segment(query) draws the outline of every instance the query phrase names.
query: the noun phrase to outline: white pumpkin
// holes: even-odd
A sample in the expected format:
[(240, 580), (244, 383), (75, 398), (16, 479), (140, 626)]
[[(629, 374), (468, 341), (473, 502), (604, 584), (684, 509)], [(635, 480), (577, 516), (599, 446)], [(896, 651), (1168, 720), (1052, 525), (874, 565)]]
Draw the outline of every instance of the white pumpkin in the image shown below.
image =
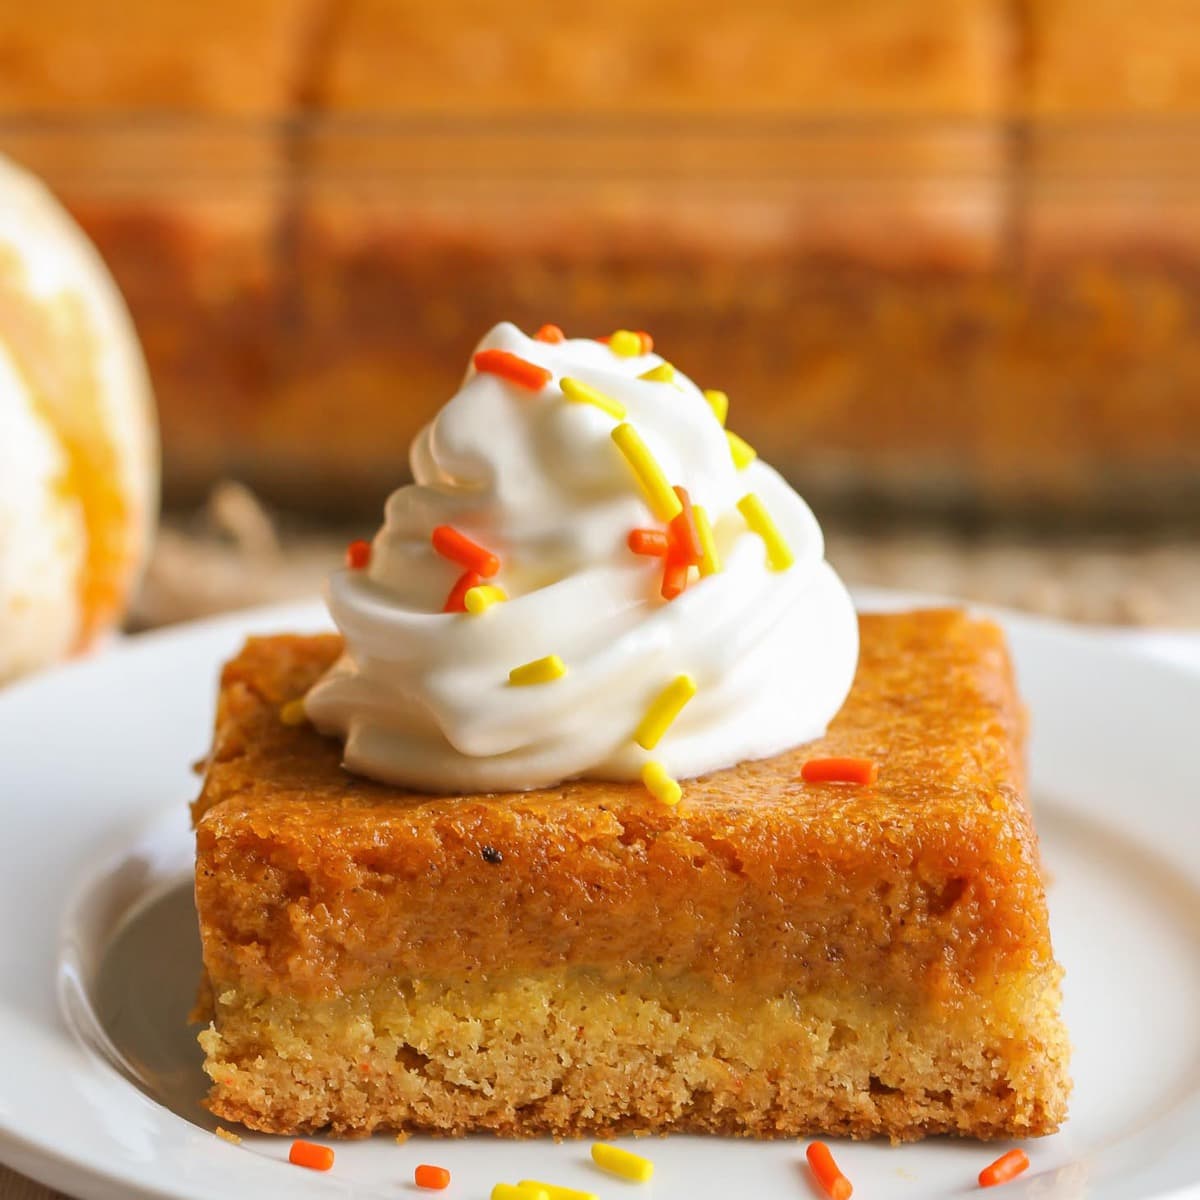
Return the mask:
[(121, 618), (145, 560), (157, 515), (158, 453), (153, 404), (145, 365), (128, 312), (98, 253), (63, 208), (37, 180), (0, 156), (0, 683), (87, 647)]

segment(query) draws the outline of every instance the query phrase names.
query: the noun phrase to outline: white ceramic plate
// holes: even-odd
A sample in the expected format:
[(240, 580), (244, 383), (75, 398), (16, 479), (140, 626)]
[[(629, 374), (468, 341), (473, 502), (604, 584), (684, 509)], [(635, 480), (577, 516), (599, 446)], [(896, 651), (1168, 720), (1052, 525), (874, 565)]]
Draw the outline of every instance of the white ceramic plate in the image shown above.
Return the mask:
[[(248, 1136), (240, 1147), (218, 1140), (196, 1102), (201, 1083), (192, 1036), (182, 1025), (198, 969), (187, 881), (190, 847), (185, 807), (198, 785), (188, 766), (206, 750), (217, 668), (248, 632), (323, 628), (320, 605), (254, 612), (134, 639), (104, 655), (0, 692), (0, 1160), (85, 1200), (150, 1196), (206, 1200), (413, 1195), (412, 1170), (423, 1160), (448, 1166), (454, 1177), (447, 1197), (483, 1199), (495, 1181), (539, 1177), (611, 1197), (675, 1200), (816, 1197), (798, 1142), (758, 1143), (685, 1136), (639, 1143), (658, 1165), (654, 1182), (642, 1189), (600, 1174), (588, 1163), (588, 1143), (412, 1140), (401, 1148), (388, 1137), (338, 1145), (335, 1170), (322, 1176), (286, 1164), (287, 1139)], [(1005, 1200), (1126, 1200), (1200, 1191), (1200, 677), (1086, 632), (1009, 616), (1020, 681), (1034, 718), (1033, 775), (1046, 858), (1053, 878), (1051, 908), (1056, 948), (1067, 969), (1066, 1012), (1075, 1047), (1072, 1117), (1060, 1135), (1027, 1144), (1033, 1168), (1003, 1193)], [(935, 1200), (971, 1192), (979, 1169), (1006, 1147), (940, 1139), (917, 1145), (841, 1144), (836, 1154), (864, 1200)], [(866, 604), (892, 606), (903, 598), (874, 594)]]

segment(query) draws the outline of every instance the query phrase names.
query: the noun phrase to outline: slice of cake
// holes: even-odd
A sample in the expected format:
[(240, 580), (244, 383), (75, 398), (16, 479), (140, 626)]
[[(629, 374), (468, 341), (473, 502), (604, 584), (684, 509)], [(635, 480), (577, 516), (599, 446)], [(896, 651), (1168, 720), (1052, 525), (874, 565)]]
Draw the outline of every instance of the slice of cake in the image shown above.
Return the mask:
[[(859, 671), (850, 697), (821, 742), (684, 783), (682, 803), (670, 809), (636, 783), (575, 782), (529, 793), (433, 797), (357, 778), (342, 770), (340, 743), (279, 716), (331, 666), (342, 648), (336, 636), (254, 639), (224, 671), (212, 761), (197, 805), (197, 899), (214, 1011), (203, 1041), (214, 1114), (266, 1131), (491, 1130), (508, 1135), (686, 1129), (766, 1137), (822, 1132), (914, 1138), (936, 1132), (1015, 1138), (1054, 1131), (1065, 1114), (1067, 1049), (1035, 835), (1024, 790), (1022, 713), (999, 629), (950, 610), (862, 617)], [(875, 760), (879, 779), (869, 786), (801, 782), (804, 761), (846, 754)]]
[[(820, 1131), (912, 1137), (943, 1131), (992, 1136), (1048, 1132), (1063, 1118), (1065, 1050), (1036, 844), (1023, 792), (1021, 713), (999, 631), (948, 611), (858, 620), (805, 501), (726, 426), (728, 396), (700, 388), (657, 353), (643, 330), (572, 340), (549, 324), (531, 338), (505, 323), (484, 337), (458, 391), (413, 442), (413, 484), (393, 493), (374, 541), (354, 543), (330, 586), (330, 610), (343, 636), (253, 641), (225, 671), (209, 773), (197, 807), (197, 898), (213, 1014), (204, 1042), (215, 1114), (267, 1130), (366, 1133), (378, 1128), (519, 1134), (684, 1129), (771, 1136)], [(849, 757), (858, 771), (813, 769)]]

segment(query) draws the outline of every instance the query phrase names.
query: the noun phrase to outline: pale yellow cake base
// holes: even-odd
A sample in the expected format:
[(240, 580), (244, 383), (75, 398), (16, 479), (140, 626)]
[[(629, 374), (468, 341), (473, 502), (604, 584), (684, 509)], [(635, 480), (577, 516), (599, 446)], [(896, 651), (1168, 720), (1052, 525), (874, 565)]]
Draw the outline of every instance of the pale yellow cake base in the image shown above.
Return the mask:
[(332, 1000), (253, 999), (218, 987), (213, 999), (219, 1024), (200, 1034), (213, 1087), (207, 1106), (218, 1116), (264, 1131), (289, 1134), (327, 1128), (339, 1135), (365, 1135), (381, 1129), (459, 1134), (482, 1129), (509, 1136), (671, 1129), (766, 1137), (821, 1133), (866, 1137), (883, 1132), (900, 1141), (937, 1133), (1014, 1137), (1051, 1132), (1065, 1115), (1067, 1046), (1059, 1019), (1059, 969), (1051, 966), (1040, 977), (990, 989), (987, 1003), (907, 1013), (861, 994), (758, 996), (641, 971), (613, 983), (578, 968), (482, 980), (459, 987), (399, 980)]

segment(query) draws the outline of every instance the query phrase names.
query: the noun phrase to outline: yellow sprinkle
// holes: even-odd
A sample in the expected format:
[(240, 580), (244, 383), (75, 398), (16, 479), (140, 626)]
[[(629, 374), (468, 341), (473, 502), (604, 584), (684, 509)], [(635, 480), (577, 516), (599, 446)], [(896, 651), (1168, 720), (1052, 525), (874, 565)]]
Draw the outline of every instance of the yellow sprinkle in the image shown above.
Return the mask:
[(291, 700), (283, 705), (280, 711), (280, 718), (283, 724), (290, 726), (298, 726), (307, 722), (307, 716), (303, 698)]
[(628, 423), (622, 423), (612, 430), (612, 438), (634, 471), (647, 497), (652, 511), (657, 519), (664, 522), (670, 521), (682, 511), (682, 505), (670, 485), (665, 474), (634, 427)]
[(757, 456), (757, 452), (743, 439), (736, 434), (727, 430), (726, 435), (733, 460), (736, 469), (741, 470), (748, 466)]
[(539, 1181), (524, 1180), (519, 1183), (520, 1187), (528, 1189), (539, 1189), (544, 1193), (548, 1200), (598, 1200), (596, 1194)]
[(657, 761), (648, 761), (642, 768), (641, 776), (644, 784), (655, 798), (670, 807), (678, 803), (682, 795), (682, 788), (667, 772), (663, 764)]
[(475, 615), (481, 614), (493, 605), (508, 600), (507, 595), (501, 587), (494, 585), (478, 585), (467, 590), (464, 596), (464, 605), (468, 612)]
[(509, 672), (509, 684), (515, 686), (526, 686), (546, 683), (563, 677), (568, 671), (559, 655), (549, 655), (514, 668)]
[(588, 403), (603, 411), (615, 419), (622, 420), (626, 414), (625, 407), (612, 397), (579, 380), (572, 378), (563, 378), (560, 382), (561, 391), (568, 400), (578, 403)]
[(690, 675), (680, 674), (663, 689), (651, 703), (635, 732), (634, 739), (645, 750), (654, 749), (683, 708), (697, 692), (697, 685)]
[(718, 422), (724, 427), (728, 415), (729, 400), (727, 394), (723, 391), (716, 389), (705, 389), (703, 394)]
[(642, 1183), (647, 1182), (653, 1177), (654, 1165), (651, 1160), (615, 1146), (597, 1142), (592, 1145), (591, 1154), (593, 1161), (601, 1168), (625, 1179)]
[(618, 330), (611, 335), (608, 344), (611, 351), (621, 357), (628, 357), (639, 356), (642, 352), (642, 340), (637, 333), (626, 330)]
[(648, 381), (670, 383), (674, 382), (675, 369), (671, 363), (665, 361), (639, 375), (639, 379)]
[(243, 1142), (241, 1136), (218, 1125), (215, 1129), (215, 1135), (219, 1138), (234, 1145), (239, 1145)]
[(532, 1186), (528, 1184), (516, 1184), (498, 1183), (493, 1188), (491, 1194), (491, 1200), (549, 1200), (549, 1194), (544, 1186)]
[(790, 567), (795, 562), (790, 548), (760, 499), (755, 493), (748, 493), (738, 501), (737, 506), (750, 529), (761, 537), (766, 546), (768, 564), (772, 570), (781, 571)]
[(699, 564), (699, 572), (702, 577), (720, 572), (721, 564), (710, 521), (703, 506), (693, 504), (693, 514), (703, 555)]

